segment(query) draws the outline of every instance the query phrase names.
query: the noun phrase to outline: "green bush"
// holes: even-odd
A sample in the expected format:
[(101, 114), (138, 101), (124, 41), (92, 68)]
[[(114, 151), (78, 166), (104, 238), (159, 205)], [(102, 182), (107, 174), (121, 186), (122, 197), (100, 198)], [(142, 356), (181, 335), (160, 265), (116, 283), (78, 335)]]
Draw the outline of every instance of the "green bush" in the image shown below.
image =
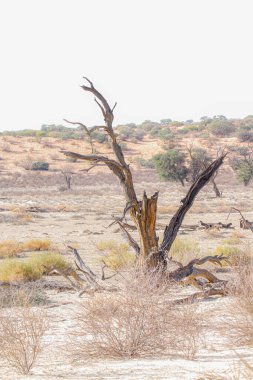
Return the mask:
[(184, 182), (188, 174), (188, 170), (185, 165), (185, 158), (184, 154), (176, 150), (172, 149), (163, 154), (158, 154), (153, 157), (153, 159), (156, 169), (160, 176), (162, 178), (169, 181), (179, 181), (184, 187)]
[(101, 144), (105, 142), (106, 140), (107, 142), (107, 138), (105, 134), (101, 132), (97, 131), (95, 131), (91, 133), (91, 135), (92, 139), (96, 141)]
[(137, 156), (136, 161), (139, 165), (143, 167), (148, 168), (154, 169), (155, 168), (155, 164), (153, 160), (151, 159), (146, 159), (139, 157), (138, 158)]
[(49, 168), (49, 163), (41, 161), (37, 161), (39, 162), (34, 162), (32, 165), (32, 169), (30, 170), (39, 171), (47, 171)]
[(234, 170), (236, 174), (238, 179), (246, 186), (248, 185), (253, 176), (253, 161), (251, 160), (247, 160), (238, 158), (234, 158), (236, 159), (232, 160), (232, 167)]
[(253, 142), (253, 131), (247, 130), (243, 130), (239, 132), (238, 137), (239, 141), (244, 142)]
[(70, 265), (60, 253), (56, 252), (46, 252), (42, 253), (37, 253), (28, 258), (21, 259), (13, 258), (4, 259), (1, 263), (0, 270), (0, 281), (7, 282), (22, 282), (33, 281), (37, 280), (42, 277), (43, 274), (47, 274), (50, 267), (54, 267), (57, 269), (63, 270), (69, 267)]
[(224, 137), (228, 136), (235, 132), (235, 126), (228, 121), (227, 120), (219, 119), (220, 120), (216, 120), (212, 121), (209, 125), (209, 128), (212, 133), (217, 136)]

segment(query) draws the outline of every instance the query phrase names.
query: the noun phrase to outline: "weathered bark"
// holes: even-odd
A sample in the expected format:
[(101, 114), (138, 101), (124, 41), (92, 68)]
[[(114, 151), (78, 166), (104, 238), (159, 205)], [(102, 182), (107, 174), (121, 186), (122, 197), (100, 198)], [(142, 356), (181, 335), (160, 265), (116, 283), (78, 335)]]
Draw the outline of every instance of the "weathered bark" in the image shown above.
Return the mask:
[(250, 229), (253, 233), (253, 222), (248, 221), (242, 214), (240, 210), (236, 208), (232, 207), (231, 208), (231, 209), (227, 218), (228, 219), (230, 215), (232, 209), (238, 212), (241, 216), (241, 218), (239, 222), (240, 224), (240, 228), (245, 229)]
[(156, 193), (150, 198), (147, 197), (146, 192), (144, 192), (142, 201), (140, 209), (140, 213), (133, 213), (131, 216), (136, 226), (139, 233), (140, 241), (140, 258), (142, 262), (147, 264), (148, 266), (155, 267), (158, 265), (158, 260), (157, 255), (154, 255), (154, 253), (158, 252), (158, 238), (156, 235), (156, 221), (157, 209), (158, 193)]
[(215, 180), (214, 176), (211, 180), (214, 192), (215, 192), (216, 197), (220, 197), (218, 198), (222, 197), (222, 193), (219, 189), (215, 181)]
[(177, 235), (179, 229), (187, 212), (188, 212), (192, 205), (195, 198), (199, 192), (208, 182), (217, 169), (221, 166), (226, 155), (224, 154), (221, 156), (208, 166), (192, 185), (187, 194), (185, 198), (181, 202), (183, 203), (172, 218), (168, 226), (166, 226), (164, 233), (164, 237), (161, 245), (160, 250), (169, 252), (170, 249)]

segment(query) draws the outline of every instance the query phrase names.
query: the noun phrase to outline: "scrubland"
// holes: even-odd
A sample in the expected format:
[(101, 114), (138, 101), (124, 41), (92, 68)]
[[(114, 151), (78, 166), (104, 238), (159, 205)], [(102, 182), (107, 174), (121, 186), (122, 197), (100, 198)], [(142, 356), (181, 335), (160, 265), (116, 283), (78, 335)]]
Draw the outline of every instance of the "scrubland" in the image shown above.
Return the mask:
[[(229, 259), (222, 267), (206, 264), (218, 278), (228, 281), (228, 291), (225, 297), (216, 296), (193, 301), (177, 302), (197, 292), (193, 286), (160, 281), (159, 274), (144, 276), (134, 265), (134, 254), (128, 246), (116, 224), (112, 225), (112, 215), (121, 216), (126, 203), (118, 183), (106, 169), (98, 167), (90, 171), (82, 171), (89, 166), (81, 161), (69, 162), (59, 151), (64, 148), (78, 152), (88, 151), (89, 145), (86, 141), (28, 137), (2, 136), (0, 140), (1, 151), (0, 226), (0, 378), (5, 379), (136, 379), (253, 379), (253, 311), (252, 307), (253, 283), (252, 266), (253, 232), (239, 228), (240, 215), (234, 210), (227, 219), (232, 206), (238, 208), (248, 220), (253, 221), (253, 194), (251, 185), (245, 186), (239, 183), (229, 165), (224, 164), (216, 178), (223, 196), (216, 199), (210, 183), (201, 191), (184, 221), (171, 252), (172, 258), (184, 264), (194, 258), (223, 253)], [(145, 137), (142, 141), (124, 143), (125, 157), (132, 167), (137, 193), (141, 195), (144, 189), (150, 194), (159, 190), (159, 202), (157, 226), (159, 236), (177, 209), (189, 186), (183, 187), (179, 183), (161, 181), (154, 169), (139, 166), (137, 156), (146, 159), (163, 150), (164, 142)], [(107, 276), (108, 291), (83, 293), (82, 297), (61, 274), (65, 269), (76, 267), (70, 247), (76, 248), (82, 258), (99, 279)], [(235, 229), (191, 229), (186, 226), (197, 225), (200, 220), (207, 223), (231, 222)], [(29, 165), (36, 161), (49, 161), (50, 171), (31, 171)], [(67, 189), (64, 173), (72, 173), (71, 189)], [(109, 155), (109, 147), (96, 143), (96, 149)], [(207, 140), (188, 138), (209, 149)], [(181, 147), (186, 146), (187, 141), (185, 137), (179, 141)], [(214, 154), (216, 150), (213, 145), (209, 148)], [(224, 148), (229, 140), (223, 139)], [(231, 136), (232, 144), (237, 144)]]

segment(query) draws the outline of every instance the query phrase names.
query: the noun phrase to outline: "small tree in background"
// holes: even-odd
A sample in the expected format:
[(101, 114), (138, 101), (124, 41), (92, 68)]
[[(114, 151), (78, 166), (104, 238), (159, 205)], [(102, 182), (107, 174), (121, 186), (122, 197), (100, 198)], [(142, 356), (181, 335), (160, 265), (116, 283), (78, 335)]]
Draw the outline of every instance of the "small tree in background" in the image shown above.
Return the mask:
[(239, 156), (234, 157), (231, 162), (231, 166), (233, 170), (234, 170), (236, 174), (238, 179), (246, 186), (248, 185), (253, 176), (253, 162), (252, 153), (248, 148), (244, 147), (240, 147), (235, 150)]
[(61, 173), (63, 176), (68, 189), (70, 190), (71, 188), (73, 176), (76, 173), (74, 172), (73, 171), (72, 167), (68, 166), (66, 166), (61, 169)]
[(188, 170), (185, 165), (185, 155), (177, 150), (170, 150), (165, 153), (158, 154), (153, 157), (154, 162), (157, 170), (161, 178), (168, 180), (180, 182), (184, 187), (185, 182), (188, 172)]
[(190, 182), (194, 182), (200, 174), (212, 161), (211, 157), (210, 157), (205, 149), (201, 148), (195, 148), (191, 147), (187, 149), (190, 157), (189, 170), (189, 174), (188, 179), (189, 177)]
[[(192, 146), (187, 148), (190, 157), (189, 172), (189, 178), (191, 183), (194, 183), (197, 179), (203, 170), (204, 170), (209, 166), (212, 161), (212, 159), (209, 155), (206, 149), (200, 148), (193, 148)], [(212, 184), (216, 197), (221, 197), (222, 193), (219, 189), (215, 180), (218, 174), (218, 169), (211, 178), (210, 181)]]

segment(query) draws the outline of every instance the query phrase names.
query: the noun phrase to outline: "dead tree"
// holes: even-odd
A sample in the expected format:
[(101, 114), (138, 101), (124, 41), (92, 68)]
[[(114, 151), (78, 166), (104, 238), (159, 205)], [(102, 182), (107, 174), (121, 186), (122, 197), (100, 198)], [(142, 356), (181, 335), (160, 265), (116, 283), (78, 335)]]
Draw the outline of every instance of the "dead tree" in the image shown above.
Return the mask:
[(242, 214), (240, 210), (236, 208), (232, 207), (231, 208), (231, 209), (227, 218), (228, 219), (232, 210), (233, 210), (237, 211), (240, 215), (241, 216), (240, 223), (240, 228), (245, 229), (250, 229), (253, 233), (253, 222), (248, 221)]
[[(138, 199), (135, 190), (133, 182), (132, 173), (129, 165), (126, 161), (120, 145), (117, 140), (117, 136), (113, 128), (114, 113), (113, 112), (117, 103), (111, 108), (104, 96), (95, 88), (93, 84), (88, 78), (84, 78), (88, 83), (80, 87), (84, 90), (91, 93), (95, 97), (95, 101), (99, 107), (102, 113), (105, 125), (94, 127), (94, 129), (102, 129), (108, 136), (115, 159), (100, 155), (91, 154), (85, 155), (68, 151), (61, 151), (66, 156), (90, 162), (93, 167), (97, 165), (106, 165), (118, 179), (124, 193), (126, 201), (123, 217), (115, 219), (128, 241), (130, 245), (135, 251), (138, 262), (153, 270), (157, 268), (161, 268), (166, 269), (169, 258), (169, 251), (175, 239), (186, 214), (191, 207), (195, 198), (203, 187), (208, 183), (214, 174), (222, 164), (226, 154), (222, 154), (214, 161), (206, 167), (204, 171), (200, 174), (191, 186), (185, 198), (181, 200), (181, 204), (169, 223), (165, 228), (162, 241), (159, 244), (159, 239), (156, 233), (157, 205), (158, 199), (158, 191), (149, 198), (144, 190), (142, 199)], [(140, 242), (136, 242), (124, 225), (123, 220), (128, 212), (138, 232)], [(200, 264), (194, 261), (189, 268), (180, 267), (173, 278), (180, 278), (194, 273), (194, 264)], [(214, 279), (211, 275), (203, 272), (202, 274), (207, 280)], [(216, 262), (220, 262), (225, 258), (221, 257), (215, 257)], [(209, 256), (205, 261), (210, 261)], [(80, 125), (83, 123), (76, 123)]]
[[(186, 147), (189, 154), (190, 160), (189, 170), (190, 176), (190, 180), (192, 183), (196, 181), (197, 177), (209, 166), (212, 161), (210, 156), (208, 155), (206, 150), (201, 148), (194, 148), (193, 144), (190, 145)], [(214, 174), (212, 176), (210, 180), (211, 183), (216, 197), (222, 197), (222, 193), (219, 189), (216, 182), (216, 178), (218, 174), (219, 170), (216, 170)], [(217, 152), (217, 156), (218, 158), (221, 154), (220, 150), (218, 148)]]
[(67, 189), (70, 190), (71, 188), (72, 183), (73, 175), (77, 174), (71, 170), (73, 169), (69, 168), (71, 167), (66, 166), (61, 169), (61, 173), (63, 176), (67, 186)]

